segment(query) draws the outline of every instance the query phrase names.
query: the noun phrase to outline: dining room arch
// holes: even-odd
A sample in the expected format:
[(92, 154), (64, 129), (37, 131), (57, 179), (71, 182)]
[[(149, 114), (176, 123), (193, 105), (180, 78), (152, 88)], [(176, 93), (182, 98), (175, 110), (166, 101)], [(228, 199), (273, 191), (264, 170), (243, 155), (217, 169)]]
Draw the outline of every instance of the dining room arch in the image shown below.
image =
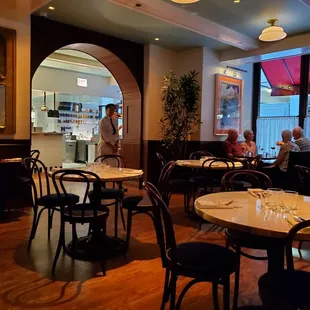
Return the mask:
[[(141, 168), (141, 157), (142, 119), (141, 115), (142, 111), (142, 98), (139, 86), (134, 76), (131, 71), (121, 59), (113, 53), (105, 48), (94, 44), (84, 43), (75, 43), (63, 46), (57, 49), (72, 50), (88, 54), (100, 62), (108, 69), (115, 79), (121, 90), (123, 102), (123, 138), (121, 142), (121, 153), (125, 158), (128, 166), (134, 168)], [(35, 72), (33, 72), (32, 79), (33, 77)]]

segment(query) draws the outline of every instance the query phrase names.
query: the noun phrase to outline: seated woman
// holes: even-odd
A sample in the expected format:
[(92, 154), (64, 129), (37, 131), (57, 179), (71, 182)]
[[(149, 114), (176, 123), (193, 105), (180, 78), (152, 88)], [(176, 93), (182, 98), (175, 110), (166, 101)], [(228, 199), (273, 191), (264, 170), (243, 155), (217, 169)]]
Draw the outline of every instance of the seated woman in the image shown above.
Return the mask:
[(241, 143), (241, 147), (243, 151), (244, 155), (245, 154), (251, 153), (251, 154), (253, 157), (256, 156), (256, 143), (253, 141), (254, 135), (252, 130), (246, 130), (245, 129), (244, 134), (245, 141)]
[[(287, 172), (289, 157), (290, 152), (294, 151), (298, 151), (300, 150), (298, 146), (290, 140), (292, 140), (292, 132), (289, 130), (283, 130), (282, 133), (282, 142), (280, 145), (280, 150), (277, 158), (275, 162), (270, 166), (267, 168), (271, 168), (267, 174), (271, 177), (274, 184), (274, 186), (280, 187), (281, 188), (285, 188), (286, 172)], [(264, 169), (264, 173), (268, 171), (268, 169)]]

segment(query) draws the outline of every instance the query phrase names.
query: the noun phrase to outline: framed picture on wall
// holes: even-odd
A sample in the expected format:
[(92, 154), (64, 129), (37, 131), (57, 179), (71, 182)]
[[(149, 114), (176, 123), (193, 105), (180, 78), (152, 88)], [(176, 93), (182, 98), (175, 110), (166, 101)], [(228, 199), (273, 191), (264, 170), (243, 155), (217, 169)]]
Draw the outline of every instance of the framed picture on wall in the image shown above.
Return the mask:
[(226, 135), (230, 128), (234, 128), (241, 132), (242, 107), (243, 91), (243, 80), (233, 77), (225, 75), (220, 74), (216, 74), (215, 106), (214, 129), (214, 135)]

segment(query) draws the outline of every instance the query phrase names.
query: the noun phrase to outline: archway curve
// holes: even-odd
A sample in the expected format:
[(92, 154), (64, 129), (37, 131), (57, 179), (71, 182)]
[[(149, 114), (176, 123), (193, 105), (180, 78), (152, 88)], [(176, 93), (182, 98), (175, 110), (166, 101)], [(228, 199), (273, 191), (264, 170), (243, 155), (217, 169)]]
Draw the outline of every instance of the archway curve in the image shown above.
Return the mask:
[(136, 168), (141, 168), (142, 126), (142, 96), (137, 82), (134, 76), (125, 63), (113, 53), (101, 46), (87, 43), (73, 43), (75, 44), (66, 45), (57, 49), (69, 49), (83, 52), (93, 57), (103, 64), (111, 73), (117, 82), (122, 92), (123, 102), (123, 129), (122, 154), (125, 158), (129, 167)]

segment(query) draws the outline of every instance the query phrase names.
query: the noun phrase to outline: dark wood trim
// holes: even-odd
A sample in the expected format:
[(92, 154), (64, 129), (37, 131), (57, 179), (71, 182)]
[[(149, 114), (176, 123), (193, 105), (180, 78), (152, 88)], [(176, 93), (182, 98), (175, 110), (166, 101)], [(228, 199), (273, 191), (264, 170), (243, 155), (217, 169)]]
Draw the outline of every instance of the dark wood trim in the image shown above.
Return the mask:
[(22, 158), (26, 157), (30, 155), (31, 145), (31, 141), (30, 139), (24, 140), (5, 139), (1, 139), (0, 142), (0, 159), (13, 158)]
[(302, 55), (301, 58), (301, 62), (300, 83), (300, 88), (299, 109), (299, 126), (303, 127), (304, 123), (304, 120), (307, 115), (308, 96), (309, 72), (309, 63), (310, 59), (309, 55)]
[(3, 36), (6, 42), (6, 57), (5, 55), (6, 63), (6, 73), (1, 77), (0, 75), (0, 85), (5, 85), (5, 94), (6, 98), (5, 101), (5, 127), (0, 129), (0, 134), (14, 134), (16, 131), (16, 30), (0, 27), (0, 35)]
[(254, 133), (255, 138), (256, 137), (257, 129), (257, 124), (256, 126), (257, 119), (259, 115), (260, 95), (261, 73), (261, 63), (257, 63), (253, 64), (253, 84), (252, 103), (252, 129)]

